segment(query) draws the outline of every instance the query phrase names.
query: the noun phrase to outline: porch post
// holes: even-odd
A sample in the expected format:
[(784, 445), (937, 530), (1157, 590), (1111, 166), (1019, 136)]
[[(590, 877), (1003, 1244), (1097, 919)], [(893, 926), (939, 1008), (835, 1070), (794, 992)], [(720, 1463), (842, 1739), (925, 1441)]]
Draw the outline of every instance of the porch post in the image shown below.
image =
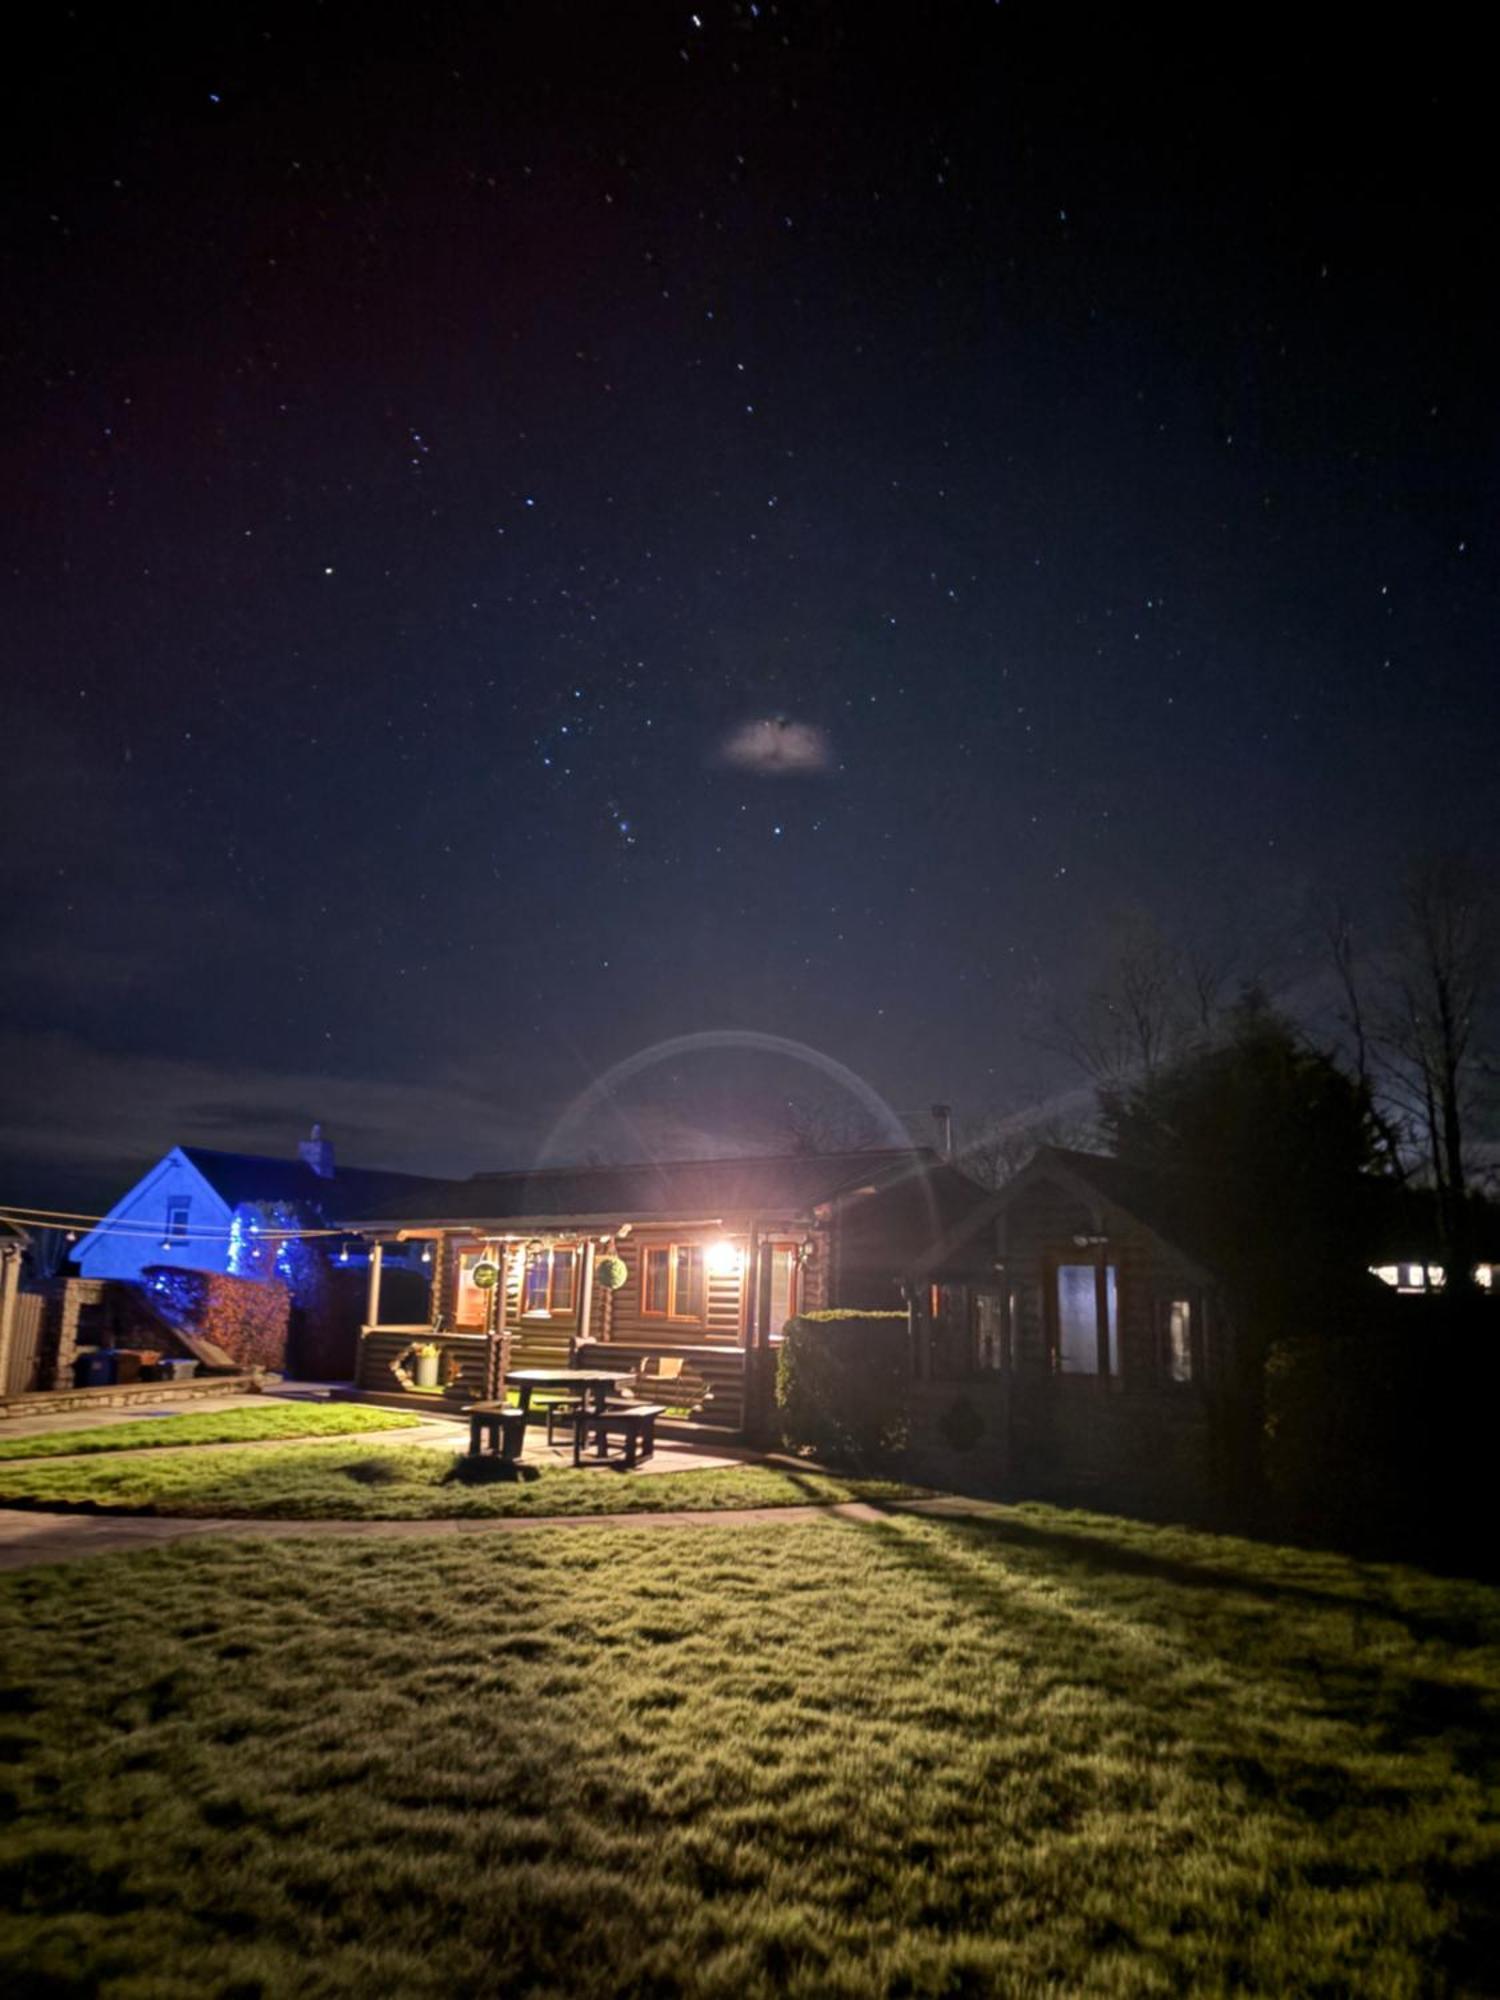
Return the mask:
[(383, 1240), (377, 1238), (372, 1244), (369, 1271), (369, 1282), (366, 1319), (367, 1327), (380, 1325), (380, 1302), (383, 1265)]
[(760, 1316), (760, 1300), (762, 1292), (761, 1251), (758, 1222), (753, 1218), (748, 1228), (742, 1276), (740, 1308), (742, 1349), (747, 1353), (761, 1345)]
[(485, 1397), (495, 1401), (503, 1395), (506, 1366), (503, 1325), (506, 1265), (503, 1248), (496, 1245), (492, 1256), (490, 1246), (486, 1246), (485, 1255), (497, 1267), (497, 1282), (485, 1296)]
[(430, 1296), (430, 1318), (432, 1333), (437, 1334), (442, 1331), (445, 1307), (447, 1303), (447, 1263), (449, 1240), (446, 1233), (439, 1233), (433, 1240), (433, 1257)]
[(582, 1266), (579, 1285), (578, 1318), (578, 1332), (572, 1344), (571, 1359), (576, 1359), (578, 1344), (591, 1338), (591, 1320), (596, 1250), (596, 1239), (591, 1235), (584, 1237), (582, 1251)]
[(0, 1253), (0, 1396), (9, 1395), (11, 1358), (18, 1298), (22, 1251), (19, 1243), (6, 1245)]

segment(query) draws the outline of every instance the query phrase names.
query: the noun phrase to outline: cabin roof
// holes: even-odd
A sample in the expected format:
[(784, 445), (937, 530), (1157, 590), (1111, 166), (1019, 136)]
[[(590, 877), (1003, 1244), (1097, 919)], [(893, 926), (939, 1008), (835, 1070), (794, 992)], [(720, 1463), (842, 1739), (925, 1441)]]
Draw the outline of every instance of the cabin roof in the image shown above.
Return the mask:
[(374, 1224), (550, 1222), (709, 1221), (731, 1216), (811, 1219), (818, 1208), (869, 1187), (880, 1191), (905, 1182), (930, 1185), (940, 1201), (951, 1200), (954, 1188), (962, 1187), (971, 1202), (979, 1196), (974, 1183), (927, 1148), (890, 1148), (839, 1153), (733, 1157), (713, 1160), (671, 1160), (479, 1174), (456, 1182), (428, 1182), (396, 1193), (352, 1219)]
[(187, 1146), (178, 1150), (230, 1208), (254, 1201), (288, 1202), (316, 1210), (332, 1221), (342, 1221), (374, 1203), (396, 1200), (416, 1189), (438, 1185), (427, 1177), (377, 1170), (339, 1167), (331, 1176), (320, 1175), (302, 1159), (286, 1159)]

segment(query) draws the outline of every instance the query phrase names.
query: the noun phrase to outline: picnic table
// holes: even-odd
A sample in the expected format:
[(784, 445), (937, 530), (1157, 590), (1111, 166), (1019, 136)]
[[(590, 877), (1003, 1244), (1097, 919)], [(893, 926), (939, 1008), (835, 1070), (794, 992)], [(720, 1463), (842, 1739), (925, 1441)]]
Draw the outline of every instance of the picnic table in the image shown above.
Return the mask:
[(593, 1369), (536, 1367), (511, 1370), (506, 1377), (506, 1384), (518, 1390), (520, 1411), (529, 1414), (533, 1393), (538, 1390), (572, 1391), (586, 1407), (591, 1403), (595, 1411), (602, 1411), (607, 1398), (620, 1379), (620, 1372)]

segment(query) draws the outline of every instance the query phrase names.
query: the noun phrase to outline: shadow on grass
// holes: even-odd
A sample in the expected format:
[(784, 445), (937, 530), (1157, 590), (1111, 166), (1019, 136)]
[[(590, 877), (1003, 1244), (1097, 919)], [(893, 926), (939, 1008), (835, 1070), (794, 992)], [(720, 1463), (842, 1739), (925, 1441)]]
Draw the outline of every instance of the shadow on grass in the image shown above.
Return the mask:
[[(1481, 1645), (1489, 1635), (1480, 1619), (1462, 1612), (1435, 1614), (1400, 1604), (1372, 1578), (1365, 1578), (1369, 1594), (1361, 1595), (1321, 1589), (1291, 1580), (1262, 1577), (1239, 1567), (1180, 1559), (1136, 1548), (1103, 1536), (1065, 1529), (1054, 1530), (1015, 1518), (957, 1518), (951, 1524), (974, 1536), (1065, 1559), (1083, 1569), (1127, 1575), (1189, 1589), (1242, 1594), (1272, 1605), (1296, 1604), (1311, 1610), (1388, 1619), (1404, 1625), (1414, 1636), (1457, 1646)], [(901, 1512), (901, 1503), (894, 1502), (890, 1511)]]
[[(1107, 1694), (1138, 1701), (1142, 1695), (1140, 1662), (1104, 1633), (1088, 1633), (1081, 1653), (1079, 1620), (1065, 1612), (1017, 1599), (1014, 1590), (949, 1554), (930, 1536), (909, 1534), (903, 1523), (935, 1519), (971, 1555), (982, 1558), (1009, 1543), (1063, 1559), (1056, 1573), (1104, 1583), (1095, 1608), (1129, 1621), (1143, 1616), (1139, 1603), (1110, 1605), (1109, 1572), (1177, 1587), (1248, 1596), (1316, 1616), (1337, 1613), (1340, 1626), (1310, 1631), (1301, 1657), (1270, 1657), (1258, 1668), (1253, 1651), (1254, 1634), (1241, 1627), (1204, 1628), (1173, 1617), (1169, 1598), (1147, 1616), (1150, 1623), (1209, 1658), (1287, 1685), (1293, 1708), (1364, 1730), (1370, 1747), (1401, 1756), (1440, 1746), (1455, 1770), (1490, 1787), (1500, 1781), (1497, 1691), (1469, 1679), (1438, 1679), (1416, 1662), (1405, 1668), (1378, 1644), (1371, 1646), (1364, 1621), (1395, 1623), (1413, 1643), (1430, 1642), (1460, 1651), (1474, 1643), (1474, 1619), (1430, 1617), (1396, 1605), (1245, 1577), (1243, 1573), (1147, 1557), (1099, 1538), (1048, 1532), (1025, 1523), (950, 1520), (905, 1512), (897, 1505), (881, 1520), (850, 1523), (907, 1566), (989, 1621), (1055, 1638), (1059, 1655)], [(1305, 1818), (1319, 1821), (1347, 1806), (1373, 1811), (1399, 1811), (1410, 1802), (1406, 1790), (1358, 1779), (1342, 1764), (1298, 1758), (1290, 1750), (1282, 1759), (1232, 1753), (1222, 1767), (1253, 1796), (1280, 1798)], [(1223, 1736), (1222, 1697), (1197, 1697), (1181, 1713), (1187, 1723), (1194, 1707), (1211, 1721), (1208, 1736)]]

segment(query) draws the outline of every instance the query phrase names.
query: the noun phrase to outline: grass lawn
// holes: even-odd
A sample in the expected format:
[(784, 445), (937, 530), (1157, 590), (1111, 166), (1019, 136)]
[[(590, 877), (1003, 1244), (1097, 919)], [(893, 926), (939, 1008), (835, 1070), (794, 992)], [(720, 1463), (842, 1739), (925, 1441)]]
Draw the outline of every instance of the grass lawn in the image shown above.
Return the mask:
[(527, 1483), (466, 1484), (459, 1475), (456, 1456), (432, 1447), (336, 1445), (274, 1451), (163, 1452), (136, 1459), (94, 1460), (16, 1467), (0, 1465), (0, 1505), (181, 1515), (290, 1518), (419, 1519), (795, 1505), (831, 1500), (896, 1497), (911, 1490), (891, 1481), (861, 1481), (748, 1465), (720, 1469), (654, 1473), (544, 1467)]
[(353, 1405), (331, 1404), (269, 1404), (262, 1408), (180, 1414), (20, 1438), (0, 1438), (0, 1462), (142, 1449), (370, 1433), (395, 1429), (411, 1429), (416, 1417)]
[(18, 1573), (0, 1583), (9, 1796), (0, 1856), (0, 1969), (10, 1993), (131, 1996), (431, 1994), (826, 1996), (1238, 1993), (1394, 1996), (1493, 1990), (1500, 1884), (1495, 1725), (1500, 1692), (1500, 1591), (1325, 1558), (1036, 1510), (984, 1527), (918, 1518), (682, 1529), (648, 1537), (587, 1527), (513, 1539), (198, 1544)]

